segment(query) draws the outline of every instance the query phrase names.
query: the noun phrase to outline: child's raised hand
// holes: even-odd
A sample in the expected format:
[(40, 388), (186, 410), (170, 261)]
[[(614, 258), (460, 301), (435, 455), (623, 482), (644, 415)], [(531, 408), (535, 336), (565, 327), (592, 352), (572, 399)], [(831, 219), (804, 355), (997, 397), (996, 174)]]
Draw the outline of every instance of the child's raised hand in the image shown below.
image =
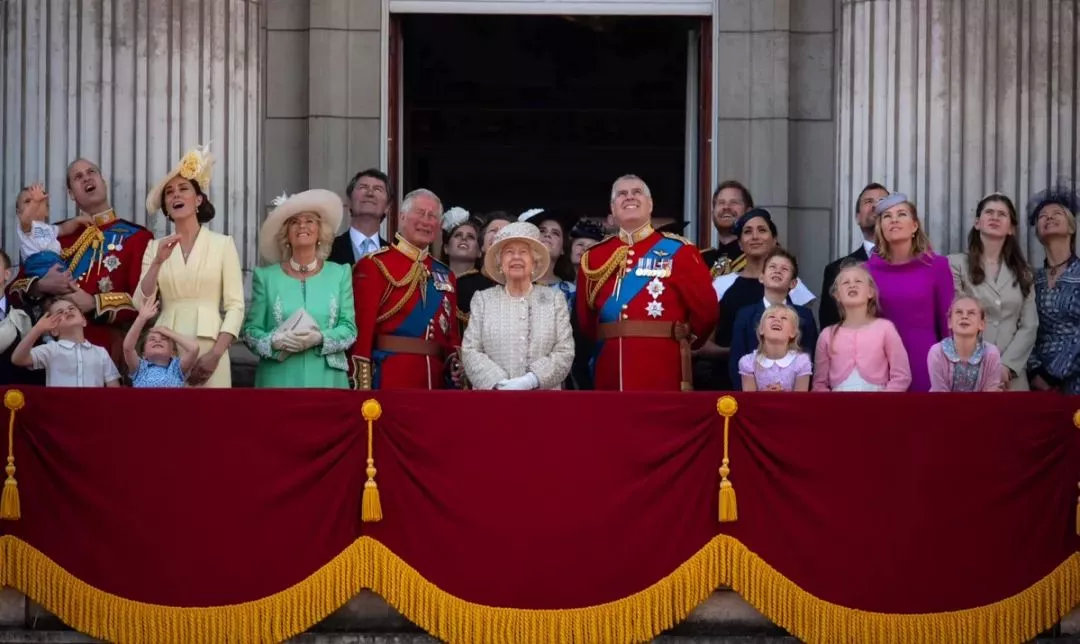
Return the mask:
[(137, 317), (145, 321), (154, 317), (158, 314), (159, 308), (158, 299), (155, 297), (145, 299), (139, 309)]
[(48, 195), (42, 183), (34, 183), (27, 190), (29, 196), (33, 202), (38, 203), (46, 202), (48, 198)]
[(93, 224), (93, 218), (91, 215), (84, 213), (79, 213), (74, 219), (81, 224), (85, 226), (89, 226)]
[(58, 327), (61, 321), (61, 317), (54, 317), (50, 314), (46, 313), (35, 324), (33, 328), (40, 332), (52, 332)]

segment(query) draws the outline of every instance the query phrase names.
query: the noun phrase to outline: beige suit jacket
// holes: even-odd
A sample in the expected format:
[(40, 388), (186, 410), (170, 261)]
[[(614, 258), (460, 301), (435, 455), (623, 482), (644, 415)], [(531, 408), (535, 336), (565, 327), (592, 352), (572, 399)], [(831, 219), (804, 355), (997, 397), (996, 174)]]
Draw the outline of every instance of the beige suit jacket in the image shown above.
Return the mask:
[(523, 376), (528, 372), (536, 374), (540, 389), (559, 389), (569, 372), (574, 356), (574, 344), (566, 299), (561, 293), (547, 286), (535, 285), (526, 298), (511, 298), (502, 285), (475, 292), (471, 302), (470, 319), (462, 343), (461, 352), (464, 369), (471, 384), (476, 390), (491, 389), (501, 380)]

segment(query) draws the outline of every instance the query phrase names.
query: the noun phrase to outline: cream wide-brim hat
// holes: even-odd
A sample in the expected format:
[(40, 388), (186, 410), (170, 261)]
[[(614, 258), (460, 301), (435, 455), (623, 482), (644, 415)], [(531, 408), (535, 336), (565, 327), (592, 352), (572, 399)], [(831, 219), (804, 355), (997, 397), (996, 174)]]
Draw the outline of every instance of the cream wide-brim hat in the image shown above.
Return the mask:
[(168, 175), (163, 178), (149, 191), (146, 201), (146, 206), (149, 216), (160, 212), (162, 201), (163, 192), (167, 183), (178, 176), (196, 181), (204, 194), (208, 195), (214, 159), (207, 146), (199, 146), (188, 151)]
[(501, 229), (484, 257), (484, 269), (487, 274), (501, 284), (505, 284), (506, 278), (499, 269), (499, 257), (504, 246), (512, 242), (525, 242), (539, 259), (534, 269), (533, 280), (545, 274), (550, 263), (550, 256), (547, 247), (541, 242), (539, 229), (533, 224), (525, 222), (512, 222)]
[(279, 197), (275, 202), (276, 206), (268, 215), (261, 227), (259, 237), (259, 251), (263, 259), (271, 263), (277, 263), (283, 260), (277, 241), (278, 234), (289, 218), (302, 213), (311, 212), (320, 216), (320, 227), (328, 227), (332, 236), (338, 232), (343, 216), (343, 201), (336, 193), (323, 189), (313, 189), (293, 194), (283, 199)]

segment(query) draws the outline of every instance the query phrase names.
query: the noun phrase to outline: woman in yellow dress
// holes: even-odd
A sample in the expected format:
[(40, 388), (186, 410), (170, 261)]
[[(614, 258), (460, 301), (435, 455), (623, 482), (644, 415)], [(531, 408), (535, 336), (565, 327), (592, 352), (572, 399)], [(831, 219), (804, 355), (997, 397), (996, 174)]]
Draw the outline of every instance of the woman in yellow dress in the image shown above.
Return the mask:
[(205, 226), (214, 216), (214, 208), (205, 193), (211, 177), (212, 159), (205, 148), (200, 147), (187, 153), (175, 169), (148, 194), (146, 205), (150, 215), (160, 211), (174, 223), (175, 234), (150, 242), (143, 257), (141, 280), (133, 298), (136, 309), (144, 299), (159, 294), (162, 309), (156, 324), (199, 339), (200, 355), (187, 380), (188, 386), (231, 387), (231, 373), (228, 348), (240, 332), (244, 316), (244, 298), (242, 272), (236, 247), (231, 236), (216, 233)]

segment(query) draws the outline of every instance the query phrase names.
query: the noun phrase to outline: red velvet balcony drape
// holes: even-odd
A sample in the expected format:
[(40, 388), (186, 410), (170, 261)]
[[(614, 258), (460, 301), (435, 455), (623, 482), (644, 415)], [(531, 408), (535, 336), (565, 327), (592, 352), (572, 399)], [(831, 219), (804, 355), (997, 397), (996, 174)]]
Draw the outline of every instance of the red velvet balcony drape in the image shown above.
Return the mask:
[(943, 395), (740, 394), (730, 436), (731, 476), (738, 499), (738, 521), (717, 522), (718, 468), (723, 457), (723, 424), (713, 395), (552, 392), (372, 392), (383, 408), (374, 428), (374, 456), (384, 519), (376, 524), (359, 521), (367, 443), (359, 393), (340, 391), (24, 390), (27, 406), (16, 415), (14, 450), (22, 517), (0, 523), (4, 535), (0, 576), (81, 630), (106, 639), (275, 639), (305, 629), (364, 587), (372, 588), (429, 631), (448, 640), (640, 640), (678, 621), (717, 584), (729, 584), (771, 618), (806, 640), (903, 639), (929, 628), (948, 640), (971, 628), (996, 642), (1030, 638), (1080, 601), (1080, 559), (1075, 521), (1080, 465), (1080, 430), (1073, 424), (1074, 399), (1039, 394)]

